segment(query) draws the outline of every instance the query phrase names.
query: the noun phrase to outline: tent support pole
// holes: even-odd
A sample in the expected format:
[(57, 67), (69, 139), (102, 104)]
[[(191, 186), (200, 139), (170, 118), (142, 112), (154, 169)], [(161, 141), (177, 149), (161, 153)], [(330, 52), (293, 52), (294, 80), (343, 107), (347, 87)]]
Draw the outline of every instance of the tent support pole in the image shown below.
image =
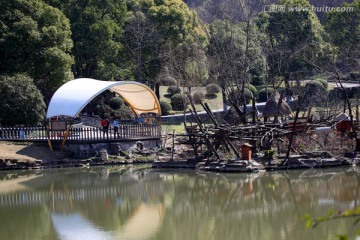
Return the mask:
[(47, 140), (50, 150), (52, 151), (53, 150), (52, 145), (50, 139), (50, 132), (49, 127), (47, 124), (46, 129)]
[(75, 118), (74, 118), (67, 127), (67, 129), (63, 137), (63, 139), (61, 145), (61, 151), (63, 151), (66, 139), (69, 134), (71, 127)]

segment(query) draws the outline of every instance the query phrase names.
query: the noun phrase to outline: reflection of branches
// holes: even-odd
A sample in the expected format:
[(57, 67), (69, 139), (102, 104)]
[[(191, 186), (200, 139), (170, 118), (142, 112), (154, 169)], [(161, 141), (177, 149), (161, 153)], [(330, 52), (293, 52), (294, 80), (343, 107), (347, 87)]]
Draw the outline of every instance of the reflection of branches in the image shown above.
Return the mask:
[(289, 188), (291, 197), (294, 203), (296, 210), (298, 216), (301, 216), (300, 210), (299, 210), (297, 202), (296, 204), (295, 194), (292, 187), (291, 181), (288, 175), (284, 173), (282, 175), (284, 176)]

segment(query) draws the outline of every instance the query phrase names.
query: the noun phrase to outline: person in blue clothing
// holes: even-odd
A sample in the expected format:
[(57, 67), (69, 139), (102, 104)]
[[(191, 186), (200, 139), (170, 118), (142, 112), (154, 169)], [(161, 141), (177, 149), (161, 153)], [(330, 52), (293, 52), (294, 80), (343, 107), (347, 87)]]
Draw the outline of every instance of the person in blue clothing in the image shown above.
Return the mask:
[(120, 137), (119, 134), (119, 130), (118, 132), (119, 127), (119, 123), (117, 118), (115, 117), (113, 121), (114, 134), (114, 138), (118, 138)]
[(144, 116), (142, 115), (140, 115), (138, 119), (138, 121), (140, 124), (144, 123)]

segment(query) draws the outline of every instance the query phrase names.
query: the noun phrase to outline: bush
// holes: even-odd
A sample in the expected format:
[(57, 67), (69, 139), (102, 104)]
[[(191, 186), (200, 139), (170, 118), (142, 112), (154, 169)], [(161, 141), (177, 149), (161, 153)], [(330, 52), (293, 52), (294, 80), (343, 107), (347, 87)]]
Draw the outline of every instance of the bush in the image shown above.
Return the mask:
[(195, 104), (199, 104), (205, 99), (205, 95), (204, 94), (200, 92), (197, 92), (193, 94), (193, 99)]
[(259, 86), (264, 84), (265, 83), (262, 77), (261, 77), (257, 75), (253, 77), (251, 82), (253, 82), (251, 83), (255, 86)]
[(305, 89), (302, 95), (303, 95), (303, 99), (304, 103), (308, 106), (316, 106), (323, 103), (323, 102), (327, 100), (327, 96), (328, 94), (322, 83), (321, 83), (318, 81), (310, 81), (312, 82), (307, 82), (305, 85)]
[(176, 84), (176, 79), (170, 76), (168, 76), (166, 77), (161, 79), (160, 84), (164, 86), (172, 86)]
[[(234, 88), (231, 92), (229, 97), (233, 99), (237, 99), (238, 102), (241, 103), (243, 99), (241, 98), (241, 94), (235, 89)], [(250, 103), (251, 99), (252, 101), (253, 96), (252, 92), (249, 89), (245, 88), (244, 91), (244, 96), (246, 100), (246, 104)]]
[(352, 87), (351, 89), (350, 87), (350, 92), (351, 98), (359, 98), (360, 96), (360, 87)]
[(93, 110), (94, 114), (103, 117), (101, 118), (109, 117), (111, 112), (113, 111), (109, 105), (103, 103), (99, 103)]
[(113, 110), (117, 110), (123, 107), (124, 106), (124, 102), (122, 98), (118, 97), (114, 97), (109, 100), (109, 105)]
[(344, 100), (344, 96), (343, 92), (339, 87), (338, 89), (337, 87), (329, 91), (329, 100), (332, 101), (340, 101)]
[(257, 90), (255, 86), (251, 84), (247, 85), (249, 86), (245, 86), (247, 90), (248, 88), (252, 93), (253, 96), (256, 96), (257, 94)]
[(220, 87), (218, 85), (214, 84), (209, 84), (206, 86), (206, 90), (207, 94), (214, 95), (215, 95), (220, 92)]
[(323, 87), (326, 91), (328, 88), (328, 82), (326, 80), (322, 79), (315, 79), (314, 81), (320, 82), (323, 86)]
[(171, 105), (168, 102), (164, 101), (160, 101), (160, 106), (162, 115), (168, 115), (172, 109)]
[(244, 96), (246, 100), (246, 104), (249, 104), (251, 101), (253, 97), (253, 95), (252, 91), (246, 88), (244, 90)]
[(181, 89), (177, 86), (170, 86), (171, 87), (168, 87), (167, 92), (170, 96), (174, 96), (173, 95), (181, 93)]
[[(330, 101), (341, 101), (345, 100), (345, 98), (343, 90), (339, 87), (336, 87), (330, 91), (328, 93)], [(345, 88), (345, 92), (347, 96), (349, 99), (354, 98), (358, 98), (360, 95), (360, 88), (358, 87), (354, 87), (350, 88)]]
[(4, 76), (0, 77), (0, 125), (7, 126), (23, 125), (32, 126), (39, 124), (44, 119), (45, 115), (45, 104), (43, 100), (43, 96), (40, 92), (35, 86), (32, 80), (28, 75), (20, 75), (8, 76)]
[(305, 91), (307, 90), (311, 90), (312, 92), (314, 91), (323, 90), (325, 89), (323, 83), (322, 83), (319, 81), (309, 81), (311, 82), (307, 82), (305, 85)]
[(267, 92), (266, 93), (266, 88), (262, 89), (258, 92), (258, 101), (261, 102), (265, 102), (269, 99), (267, 98), (270, 97), (272, 93), (274, 93), (275, 90), (272, 88), (267, 88)]
[(182, 94), (178, 93), (171, 97), (171, 105), (173, 110), (176, 111), (181, 111), (185, 109), (187, 105), (186, 96)]
[(218, 96), (215, 94), (214, 94), (206, 93), (205, 96), (206, 99), (214, 99)]
[(121, 120), (122, 119), (130, 119), (134, 117), (134, 113), (131, 108), (125, 105), (123, 105), (123, 107), (118, 110), (114, 115)]
[(349, 75), (350, 79), (353, 80), (360, 80), (360, 72), (350, 72)]

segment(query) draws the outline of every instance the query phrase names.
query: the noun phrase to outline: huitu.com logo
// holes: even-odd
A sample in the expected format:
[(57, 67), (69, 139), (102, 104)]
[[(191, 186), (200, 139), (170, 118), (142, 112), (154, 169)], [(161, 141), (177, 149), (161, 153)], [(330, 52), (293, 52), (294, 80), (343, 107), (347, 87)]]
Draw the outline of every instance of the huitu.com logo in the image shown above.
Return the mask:
[(352, 12), (354, 11), (354, 7), (346, 6), (341, 7), (323, 6), (313, 6), (309, 7), (297, 6), (290, 6), (273, 4), (271, 5), (265, 5), (263, 8), (263, 12), (269, 12), (267, 13), (276, 12), (304, 12), (308, 11), (319, 12)]

